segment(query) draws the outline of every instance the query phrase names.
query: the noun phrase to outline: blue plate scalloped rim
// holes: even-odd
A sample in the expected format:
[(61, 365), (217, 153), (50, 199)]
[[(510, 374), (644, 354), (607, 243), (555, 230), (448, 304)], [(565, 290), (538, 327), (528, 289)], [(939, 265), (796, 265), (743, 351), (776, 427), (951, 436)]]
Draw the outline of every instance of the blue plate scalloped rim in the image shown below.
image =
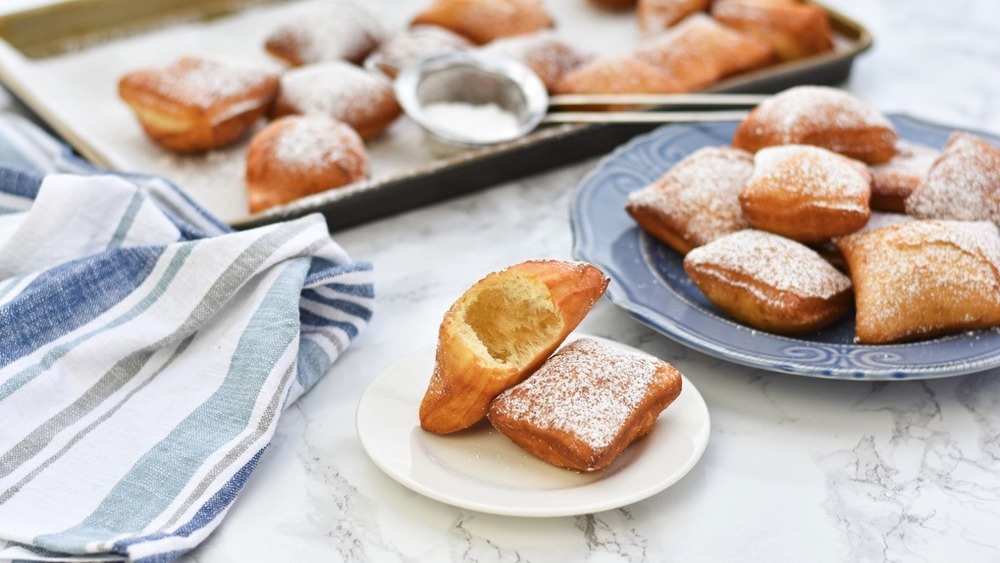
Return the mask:
[[(853, 312), (837, 323), (813, 335), (797, 338), (779, 336), (750, 328), (725, 318), (688, 279), (682, 268), (682, 256), (641, 231), (624, 211), (625, 195), (656, 180), (674, 164), (700, 147), (729, 145), (737, 122), (666, 125), (648, 134), (638, 136), (603, 158), (579, 183), (570, 206), (575, 258), (598, 265), (612, 279), (607, 293), (611, 301), (648, 326), (693, 349), (742, 365), (791, 374), (839, 379), (871, 380), (928, 379), (972, 373), (1000, 366), (1000, 330), (993, 329), (964, 332), (924, 341), (891, 345), (861, 345), (853, 343)], [(889, 115), (902, 139), (939, 148), (943, 146), (952, 131), (965, 129), (941, 125), (902, 115)], [(973, 132), (1000, 147), (1000, 138), (983, 132)]]

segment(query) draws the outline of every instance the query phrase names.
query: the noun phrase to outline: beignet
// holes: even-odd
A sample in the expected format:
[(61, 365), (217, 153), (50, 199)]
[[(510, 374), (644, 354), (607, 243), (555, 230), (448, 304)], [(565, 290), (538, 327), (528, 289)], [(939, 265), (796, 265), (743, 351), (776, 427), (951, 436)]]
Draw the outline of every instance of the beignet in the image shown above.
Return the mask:
[(272, 116), (276, 118), (294, 114), (322, 114), (350, 125), (366, 140), (382, 133), (403, 113), (390, 82), (382, 76), (342, 61), (332, 61), (288, 70), (281, 78), (281, 88), (274, 105)]
[(660, 69), (681, 84), (682, 91), (697, 90), (728, 76), (764, 66), (773, 61), (773, 53), (769, 45), (761, 40), (722, 25), (706, 14), (696, 13), (686, 18), (668, 30), (650, 36), (640, 44), (635, 53), (636, 57)]
[(712, 4), (711, 15), (723, 24), (752, 35), (768, 42), (781, 60), (789, 60), (802, 58), (833, 49), (833, 38), (828, 17), (824, 8), (818, 5), (803, 3), (796, 0), (718, 0)]
[(691, 14), (707, 11), (712, 0), (638, 0), (636, 18), (641, 31), (647, 34), (656, 33), (668, 29)]
[(224, 147), (242, 138), (266, 111), (274, 98), (279, 86), (278, 74), (260, 68), (243, 66), (221, 61), (194, 57), (184, 57), (164, 67), (144, 69), (130, 72), (121, 78), (118, 85), (119, 96), (130, 106), (148, 137), (165, 148), (182, 153), (191, 153)]
[(653, 65), (629, 55), (600, 57), (582, 65), (564, 75), (557, 83), (555, 89), (555, 94), (579, 94), (590, 93), (607, 94), (630, 93), (673, 93), (680, 92), (683, 85), (672, 77)]
[(841, 238), (836, 243), (846, 260), (853, 280), (856, 306), (856, 341), (865, 344), (880, 344), (906, 341), (964, 330), (992, 327), (1000, 324), (1000, 235), (992, 222), (942, 221), (924, 220), (903, 223)]
[(680, 373), (672, 366), (654, 357), (625, 350), (590, 339), (579, 339), (557, 352), (530, 378), (501, 394), (490, 406), (489, 419), (495, 428), (528, 452), (556, 466), (582, 472), (592, 472), (606, 468), (632, 443), (649, 433), (660, 413), (672, 403), (681, 392), (682, 380)]
[(661, 241), (683, 254), (720, 236), (749, 227), (742, 214), (739, 199), (740, 190), (753, 171), (753, 156), (745, 151), (729, 147), (705, 147), (693, 153), (679, 162), (662, 177), (652, 184), (629, 194), (626, 199), (625, 209), (639, 226)]
[(584, 53), (562, 40), (553, 31), (543, 31), (533, 34), (499, 39), (485, 46), (484, 52), (507, 57), (519, 61), (536, 73), (550, 92), (554, 91), (564, 75), (593, 59), (590, 55)]
[(885, 163), (868, 167), (872, 177), (872, 194), (870, 205), (873, 210), (878, 210), (901, 213), (905, 213), (905, 200), (924, 179), (940, 152), (929, 147), (899, 140), (896, 145), (896, 155)]
[(695, 284), (719, 309), (736, 320), (751, 327), (778, 334), (800, 334), (815, 331), (837, 320), (849, 310), (851, 303), (851, 280), (811, 249), (790, 239), (762, 231), (747, 229), (723, 236), (688, 253), (684, 260), (684, 269)]
[(871, 214), (869, 206), (871, 177), (866, 167), (861, 163), (819, 147), (804, 145), (784, 145), (761, 149), (754, 157), (754, 171), (739, 193), (739, 201), (744, 217), (751, 226), (806, 243), (818, 243), (836, 236), (841, 236), (860, 230), (867, 222)]
[(378, 48), (365, 59), (365, 68), (374, 68), (390, 78), (394, 78), (406, 67), (425, 57), (436, 54), (472, 49), (473, 44), (466, 38), (442, 27), (431, 25), (415, 25), (392, 36), (381, 43)]
[(526, 378), (538, 368), (580, 322), (604, 292), (609, 280), (599, 269), (587, 263), (550, 260), (524, 262), (488, 275), (468, 289), (448, 310), (440, 327), (433, 375), (418, 411), (422, 429), (438, 434), (446, 434), (467, 428), (485, 417), (490, 403), (498, 394)]
[(488, 43), (499, 38), (534, 33), (543, 29), (553, 27), (554, 23), (540, 0), (432, 0), (431, 4), (412, 20), (411, 25), (422, 24), (437, 25), (451, 30), (480, 45)]
[(352, 128), (345, 124), (323, 115), (286, 116), (272, 122), (253, 136), (247, 150), (245, 175), (251, 212), (255, 213), (308, 195), (343, 186), (368, 177), (369, 171), (368, 154), (361, 138)]
[(1000, 150), (983, 139), (969, 133), (953, 132), (937, 160), (931, 166), (924, 181), (919, 184), (905, 202), (906, 212), (918, 218), (933, 219), (990, 220), (1000, 225)]
[(844, 91), (824, 86), (797, 86), (772, 96), (755, 108), (738, 126), (734, 134), (733, 145), (753, 153), (767, 146), (790, 144), (804, 144), (818, 146), (870, 164), (879, 164), (887, 161), (895, 155), (896, 131), (883, 115), (854, 96)]
[(334, 60), (345, 60), (359, 64), (379, 45), (387, 33), (375, 15), (357, 0), (318, 0), (301, 4), (294, 9), (295, 13), (281, 23), (265, 40), (265, 50), (292, 66), (298, 66)]

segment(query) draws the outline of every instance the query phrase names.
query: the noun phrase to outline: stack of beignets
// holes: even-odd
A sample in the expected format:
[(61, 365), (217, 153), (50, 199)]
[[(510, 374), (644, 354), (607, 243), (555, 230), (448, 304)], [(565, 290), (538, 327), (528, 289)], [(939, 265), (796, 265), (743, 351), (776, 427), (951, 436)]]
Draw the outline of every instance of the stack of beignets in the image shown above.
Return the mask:
[(554, 465), (581, 472), (592, 472), (606, 468), (632, 443), (649, 433), (659, 415), (681, 393), (682, 381), (680, 373), (670, 365), (655, 358), (620, 349), (591, 339), (580, 339), (569, 344), (551, 356), (534, 375), (499, 395), (491, 404), (488, 416), (494, 427), (516, 444), (536, 456)]
[[(856, 302), (855, 341), (865, 344), (903, 342), (952, 332), (1000, 326), (1000, 149), (972, 134), (955, 131), (942, 151), (899, 140), (886, 118), (853, 96), (824, 87), (796, 87), (767, 99), (736, 126), (732, 145), (755, 151), (751, 174), (738, 190), (739, 218), (752, 228), (740, 230), (729, 212), (719, 213), (704, 184), (713, 172), (691, 175), (687, 169), (714, 148), (702, 148), (681, 161), (654, 184), (628, 194), (625, 209), (650, 234), (685, 254), (684, 267), (691, 280), (722, 312), (751, 327), (782, 334), (806, 334), (834, 322)], [(680, 210), (685, 217), (702, 213), (724, 217), (734, 232), (711, 238), (699, 237), (695, 224), (664, 220), (667, 212)], [(665, 193), (681, 193), (695, 189), (703, 198), (667, 199)], [(871, 212), (872, 208), (907, 211), (907, 215)], [(714, 174), (726, 174), (732, 167), (716, 163)], [(849, 278), (832, 267), (845, 269)]]

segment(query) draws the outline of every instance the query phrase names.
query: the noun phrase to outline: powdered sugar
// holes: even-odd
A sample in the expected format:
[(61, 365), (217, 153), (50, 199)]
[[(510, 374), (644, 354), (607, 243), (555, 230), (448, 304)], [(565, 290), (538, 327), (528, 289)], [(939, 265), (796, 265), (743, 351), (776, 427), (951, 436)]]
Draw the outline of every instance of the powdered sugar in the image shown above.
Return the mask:
[(517, 386), (506, 391), (497, 398), (493, 408), (506, 416), (527, 422), (544, 430), (552, 429), (566, 432), (587, 445), (595, 452), (607, 447), (616, 439), (628, 419), (646, 399), (658, 367), (652, 359), (588, 339), (579, 339), (555, 354), (532, 376)]
[(584, 53), (560, 39), (554, 31), (543, 31), (534, 34), (511, 37), (497, 40), (484, 47), (484, 52), (507, 57), (523, 63), (536, 73), (551, 92), (560, 78), (566, 73), (592, 59), (591, 55)]
[(685, 262), (698, 266), (712, 265), (751, 278), (782, 292), (790, 292), (803, 297), (829, 298), (852, 287), (850, 279), (832, 266), (813, 250), (799, 243), (780, 236), (762, 231), (748, 229), (721, 237), (710, 243), (692, 250), (685, 258)]
[(288, 19), (267, 38), (268, 45), (287, 43), (294, 46), (296, 58), (305, 64), (341, 59), (360, 61), (375, 48), (385, 35), (384, 29), (372, 13), (359, 3), (352, 0), (323, 0), (305, 3), (299, 7), (295, 16)]
[(333, 162), (340, 162), (346, 159), (355, 159), (352, 155), (363, 154), (365, 149), (361, 138), (348, 126), (337, 121), (319, 116), (308, 116), (304, 117), (288, 118), (291, 124), (282, 131), (275, 145), (273, 157), (287, 166), (302, 169), (323, 168)]
[(439, 132), (454, 138), (476, 142), (493, 142), (515, 138), (520, 132), (520, 122), (517, 116), (495, 104), (472, 104), (460, 102), (438, 102), (422, 107), (421, 117), (435, 132)]
[(439, 53), (466, 50), (472, 48), (473, 44), (463, 37), (447, 29), (432, 25), (416, 25), (397, 34), (384, 41), (365, 61), (365, 67), (370, 68), (377, 68), (388, 76), (393, 77), (404, 68), (423, 57)]
[(138, 71), (129, 78), (170, 100), (183, 104), (188, 104), (203, 110), (207, 110), (217, 103), (251, 94), (254, 88), (258, 88), (268, 79), (274, 80), (275, 75), (261, 68), (218, 60), (192, 57), (185, 57), (172, 64), (160, 68)]
[(870, 192), (870, 177), (863, 165), (840, 155), (819, 147), (803, 145), (783, 145), (764, 148), (755, 154), (753, 175), (747, 182), (744, 193), (750, 197), (767, 192), (783, 193), (790, 198), (809, 197), (811, 206), (862, 212), (867, 212)]
[(971, 220), (988, 219), (1000, 225), (1000, 150), (974, 135), (963, 133), (953, 133), (937, 161), (931, 167), (924, 182), (920, 184), (906, 201), (906, 212), (920, 218)]
[(694, 152), (672, 168), (665, 176), (655, 183), (640, 190), (630, 193), (627, 199), (627, 206), (655, 208), (683, 230), (685, 239), (696, 245), (703, 244), (723, 235), (749, 226), (742, 215), (738, 195), (744, 184), (753, 172), (753, 158), (747, 151), (728, 147), (706, 147)]
[(856, 129), (883, 128), (892, 129), (891, 125), (882, 114), (845, 91), (830, 87), (820, 86), (797, 86), (784, 91), (762, 102), (755, 110), (755, 118), (779, 137), (783, 144), (800, 142), (803, 137), (815, 131), (833, 129)]
[(297, 109), (300, 113), (318, 113), (328, 115), (345, 121), (349, 119), (360, 120), (379, 111), (378, 100), (385, 98), (394, 98), (391, 86), (384, 78), (343, 61), (332, 61), (289, 70), (282, 77), (278, 103)]

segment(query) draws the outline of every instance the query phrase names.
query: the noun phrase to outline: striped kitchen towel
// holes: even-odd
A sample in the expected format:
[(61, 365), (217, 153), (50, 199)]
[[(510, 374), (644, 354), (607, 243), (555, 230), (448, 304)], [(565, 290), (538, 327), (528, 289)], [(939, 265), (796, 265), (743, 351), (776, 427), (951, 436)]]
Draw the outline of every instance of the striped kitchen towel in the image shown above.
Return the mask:
[(164, 180), (145, 176), (114, 174), (92, 168), (24, 119), (0, 115), (0, 559), (169, 561), (192, 549), (218, 525), (264, 453), (282, 411), (321, 377), (370, 320), (373, 303), (371, 264), (352, 260), (330, 237), (320, 216), (315, 216), (240, 232), (229, 229)]

